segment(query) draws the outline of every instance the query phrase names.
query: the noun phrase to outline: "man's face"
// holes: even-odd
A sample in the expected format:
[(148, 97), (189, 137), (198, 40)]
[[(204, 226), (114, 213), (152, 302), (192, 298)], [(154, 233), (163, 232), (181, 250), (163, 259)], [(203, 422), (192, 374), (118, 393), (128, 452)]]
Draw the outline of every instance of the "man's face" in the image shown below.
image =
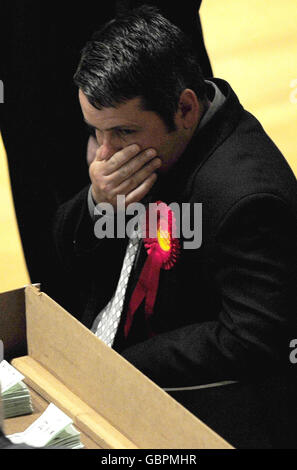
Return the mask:
[(188, 142), (188, 136), (181, 123), (176, 118), (176, 130), (172, 132), (168, 132), (167, 128), (162, 119), (154, 112), (141, 109), (141, 102), (140, 98), (134, 98), (114, 108), (104, 108), (100, 111), (91, 105), (82, 91), (80, 89), (79, 94), (79, 98), (84, 118), (87, 124), (95, 130), (98, 145), (101, 146), (101, 154), (104, 159), (108, 159), (118, 151), (132, 144), (138, 144), (142, 150), (150, 148), (154, 148), (162, 161), (162, 165), (158, 171), (165, 172), (180, 156), (184, 151)]

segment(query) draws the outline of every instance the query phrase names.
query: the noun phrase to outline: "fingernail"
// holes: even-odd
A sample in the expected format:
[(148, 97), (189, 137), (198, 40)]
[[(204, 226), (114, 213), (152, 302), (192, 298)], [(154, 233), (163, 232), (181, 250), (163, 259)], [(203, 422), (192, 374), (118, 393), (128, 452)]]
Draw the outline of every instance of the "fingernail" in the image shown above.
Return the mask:
[(140, 150), (140, 148), (138, 144), (133, 144), (132, 146), (132, 150), (136, 152), (139, 152)]
[(156, 156), (156, 151), (154, 149), (150, 149), (146, 151), (146, 156), (148, 157), (152, 157)]

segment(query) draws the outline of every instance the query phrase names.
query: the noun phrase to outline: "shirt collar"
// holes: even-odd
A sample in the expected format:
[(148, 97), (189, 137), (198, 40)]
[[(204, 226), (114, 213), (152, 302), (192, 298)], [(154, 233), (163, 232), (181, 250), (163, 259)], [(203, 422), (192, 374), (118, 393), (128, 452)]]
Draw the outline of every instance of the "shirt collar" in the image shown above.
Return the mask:
[(199, 124), (195, 133), (200, 131), (213, 116), (225, 101), (227, 99), (215, 83), (211, 81), (207, 80), (205, 80), (205, 82), (208, 86), (208, 99), (210, 99), (210, 97), (214, 92), (214, 96), (212, 100), (209, 107), (202, 118)]

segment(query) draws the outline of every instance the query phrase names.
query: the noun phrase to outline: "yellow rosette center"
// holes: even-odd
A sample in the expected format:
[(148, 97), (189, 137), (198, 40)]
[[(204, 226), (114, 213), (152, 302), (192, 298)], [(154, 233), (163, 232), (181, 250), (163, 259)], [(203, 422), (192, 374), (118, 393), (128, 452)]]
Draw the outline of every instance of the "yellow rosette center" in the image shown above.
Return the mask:
[(170, 234), (165, 230), (158, 229), (157, 233), (158, 241), (159, 245), (163, 251), (169, 251), (171, 247), (170, 238)]

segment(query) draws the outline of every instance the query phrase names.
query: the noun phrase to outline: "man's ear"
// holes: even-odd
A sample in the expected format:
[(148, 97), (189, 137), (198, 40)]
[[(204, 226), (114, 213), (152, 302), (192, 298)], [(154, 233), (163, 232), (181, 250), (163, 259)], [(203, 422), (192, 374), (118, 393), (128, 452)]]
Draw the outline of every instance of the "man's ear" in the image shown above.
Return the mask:
[(196, 94), (193, 90), (189, 89), (184, 89), (180, 95), (178, 109), (176, 118), (177, 118), (179, 124), (183, 126), (184, 129), (189, 129), (197, 125), (200, 115), (202, 111), (202, 107), (198, 99)]

